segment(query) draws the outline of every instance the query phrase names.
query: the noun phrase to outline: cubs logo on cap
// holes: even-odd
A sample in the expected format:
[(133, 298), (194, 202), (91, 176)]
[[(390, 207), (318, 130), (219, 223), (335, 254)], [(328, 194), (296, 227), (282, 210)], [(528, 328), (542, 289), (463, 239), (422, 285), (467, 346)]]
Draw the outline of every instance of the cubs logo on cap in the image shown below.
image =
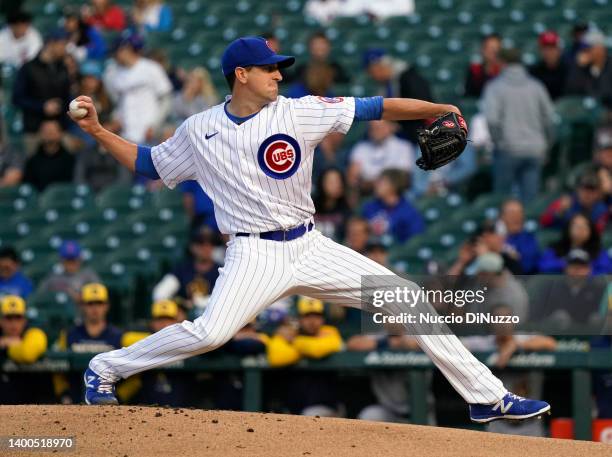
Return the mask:
[(285, 179), (293, 175), (298, 169), (301, 159), (301, 150), (297, 141), (293, 138), (285, 134), (275, 134), (266, 139), (259, 148), (258, 153), (258, 163), (264, 173), (268, 176), (275, 179)]

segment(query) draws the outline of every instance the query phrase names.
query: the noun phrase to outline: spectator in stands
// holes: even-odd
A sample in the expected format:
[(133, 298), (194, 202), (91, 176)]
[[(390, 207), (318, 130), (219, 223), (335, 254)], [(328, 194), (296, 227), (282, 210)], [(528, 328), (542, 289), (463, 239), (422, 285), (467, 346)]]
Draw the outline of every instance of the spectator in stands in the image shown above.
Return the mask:
[(500, 54), (503, 70), (499, 77), (489, 84), (484, 92), (483, 108), (495, 147), (493, 173), (494, 191), (501, 194), (508, 194), (516, 187), (521, 200), (526, 203), (536, 197), (539, 191), (542, 165), (547, 153), (553, 142), (554, 108), (547, 91), (541, 83), (530, 76), (522, 64), (520, 53), (514, 49), (505, 49)]
[(529, 298), (523, 285), (515, 277), (511, 272), (504, 268), (504, 261), (501, 255), (495, 252), (486, 252), (477, 257), (475, 263), (475, 271), (478, 288), (481, 290), (486, 287), (485, 301), (482, 305), (485, 312), (491, 312), (497, 307), (501, 305), (506, 305), (511, 309), (512, 315), (517, 316), (523, 323), (529, 314)]
[(496, 33), (492, 33), (483, 37), (481, 43), (481, 48), (480, 50), (481, 58), (480, 62), (471, 63), (468, 68), (465, 84), (465, 96), (480, 97), (482, 94), (487, 82), (498, 76), (502, 68), (502, 63), (499, 59), (499, 55), (501, 48), (501, 36)]
[(202, 67), (197, 67), (190, 71), (181, 91), (174, 95), (172, 110), (172, 118), (178, 125), (191, 116), (207, 109), (219, 103), (219, 98), (208, 71)]
[(371, 195), (375, 182), (386, 169), (395, 169), (403, 171), (407, 175), (411, 172), (415, 158), (415, 147), (408, 141), (398, 138), (395, 134), (398, 129), (398, 124), (390, 121), (380, 120), (369, 122), (368, 131), (368, 139), (358, 142), (352, 149), (350, 155), (350, 164), (347, 174), (348, 183), (353, 188), (358, 188), (361, 196)]
[(49, 184), (64, 182), (72, 182), (74, 177), (75, 163), (75, 157), (67, 151), (62, 141), (63, 133), (60, 123), (54, 120), (46, 120), (41, 123), (39, 135), (40, 143), (34, 156), (28, 159), (25, 166), (24, 178), (24, 182), (29, 183), (39, 191), (43, 191)]
[[(194, 377), (192, 373), (172, 370), (165, 371), (161, 370), (152, 370), (133, 377), (123, 384), (122, 389), (124, 394), (130, 397), (125, 399), (134, 404), (157, 405), (165, 405), (173, 407), (184, 407), (189, 405), (189, 395), (194, 391)], [(122, 344), (128, 346), (142, 339), (171, 325), (179, 323), (179, 306), (172, 300), (163, 300), (154, 303), (151, 308), (151, 320), (149, 324), (150, 332), (127, 332), (123, 335)]]
[[(324, 304), (319, 300), (303, 297), (299, 297), (297, 307), (299, 319), (297, 326), (287, 323), (278, 327), (275, 335), (269, 341), (267, 348), (268, 360), (271, 366), (276, 367), (291, 365), (299, 361), (302, 357), (314, 359), (320, 359), (340, 351), (342, 347), (342, 339), (337, 328), (329, 325), (325, 325)], [(335, 417), (339, 415), (338, 389), (336, 376), (330, 373), (310, 372), (302, 372), (290, 377), (287, 387), (287, 403), (291, 413), (312, 416)]]
[[(112, 108), (112, 104), (101, 80), (103, 67), (101, 62), (93, 60), (86, 60), (79, 65), (77, 87), (74, 93), (86, 95), (92, 99), (96, 107), (100, 120), (103, 125), (107, 124), (110, 119)], [(89, 164), (89, 162), (96, 162), (93, 156), (97, 153), (96, 142), (89, 135), (84, 132), (74, 123), (69, 123), (69, 134), (77, 141), (76, 150), (85, 149), (94, 150), (85, 157), (86, 153), (77, 155), (77, 163), (83, 162)], [(100, 177), (95, 176), (92, 180), (96, 181)], [(104, 172), (100, 176), (104, 182)]]
[(554, 282), (545, 284), (536, 290), (536, 296), (533, 301), (532, 314), (534, 319), (566, 327), (572, 324), (585, 324), (589, 323), (601, 327), (605, 318), (601, 311), (601, 303), (605, 296), (607, 285), (605, 278), (593, 275), (591, 256), (585, 249), (575, 248), (570, 250), (563, 260), (565, 264), (563, 271), (564, 275)]
[(300, 98), (309, 95), (332, 98), (334, 94), (332, 90), (334, 70), (330, 65), (324, 62), (310, 62), (306, 67), (304, 71), (304, 76), (302, 80), (299, 80), (289, 86), (287, 93), (287, 97), (292, 98)]
[(30, 279), (23, 274), (20, 269), (20, 261), (16, 250), (11, 247), (0, 248), (0, 296), (5, 295), (15, 295), (26, 299), (33, 290), (33, 285)]
[(305, 6), (305, 14), (314, 18), (322, 24), (328, 24), (337, 17), (350, 16), (367, 15), (377, 19), (384, 19), (391, 16), (403, 16), (412, 14), (415, 10), (415, 4), (414, 0), (386, 0), (383, 2), (375, 2), (368, 0), (308, 0)]
[(44, 47), (36, 57), (22, 66), (17, 75), (13, 89), (12, 101), (14, 105), (22, 110), (23, 114), (24, 136), (24, 145), (27, 153), (31, 155), (34, 151), (38, 142), (37, 134), (42, 122), (46, 120), (56, 120), (65, 124), (67, 120), (66, 114), (71, 95), (70, 91), (71, 81), (64, 60), (66, 53), (67, 35), (65, 31), (60, 28), (49, 33), (46, 38)]
[[(243, 400), (242, 402), (244, 386), (242, 372), (216, 373), (213, 379), (214, 387), (214, 392), (213, 396), (215, 409), (228, 410), (244, 410)], [(258, 331), (255, 319), (242, 328), (238, 332), (231, 340), (220, 349), (223, 352), (237, 356), (242, 357), (261, 355), (265, 355), (269, 337), (264, 333)]]
[[(462, 343), (472, 351), (496, 351), (494, 364), (498, 370), (496, 373), (507, 387), (522, 396), (532, 395), (539, 396), (542, 390), (542, 379), (529, 372), (510, 370), (504, 370), (510, 360), (517, 352), (530, 351), (553, 351), (558, 347), (555, 339), (549, 336), (534, 334), (515, 334), (514, 324), (493, 324), (490, 330), (491, 334), (484, 336), (470, 336), (461, 338)], [(502, 424), (491, 423), (486, 426), (486, 430), (491, 432), (527, 436), (546, 436), (542, 421), (525, 421), (511, 424), (502, 423)], [(493, 309), (492, 314), (502, 316), (508, 316), (513, 314), (512, 309), (506, 305), (500, 304)]]
[(604, 199), (601, 181), (597, 173), (588, 170), (578, 179), (577, 190), (571, 195), (564, 195), (551, 203), (542, 215), (540, 219), (540, 224), (544, 227), (550, 227), (561, 228), (575, 215), (579, 213), (587, 214), (599, 232), (602, 233), (607, 223), (608, 209)]
[[(82, 319), (82, 323), (67, 330), (61, 330), (56, 346), (59, 350), (80, 353), (98, 353), (120, 348), (126, 345), (123, 339), (124, 332), (108, 322), (107, 317), (110, 307), (108, 289), (101, 283), (90, 283), (82, 286), (79, 304)], [(56, 393), (63, 403), (79, 403), (82, 399), (83, 385), (81, 376), (75, 373), (67, 376), (55, 376), (54, 381)]]
[(317, 63), (322, 64), (326, 64), (326, 68), (331, 66), (331, 77), (332, 83), (340, 84), (349, 83), (349, 77), (345, 70), (339, 62), (332, 60), (330, 56), (332, 48), (331, 42), (323, 31), (317, 31), (310, 36), (308, 43), (309, 56), (307, 62), (297, 65), (288, 82), (292, 82), (296, 80), (304, 82), (307, 78), (307, 70), (311, 64)]
[(344, 244), (355, 251), (365, 255), (368, 242), (370, 238), (370, 227), (367, 220), (359, 216), (353, 216), (348, 219), (346, 226), (346, 236)]
[(81, 254), (81, 248), (78, 242), (73, 240), (65, 240), (61, 245), (58, 252), (61, 262), (61, 271), (51, 273), (43, 280), (38, 289), (40, 291), (59, 292), (63, 292), (69, 295), (73, 301), (78, 302), (81, 290), (86, 284), (93, 283), (98, 283), (100, 279), (97, 274), (92, 268), (83, 266), (83, 262)]
[[(42, 329), (29, 326), (26, 314), (26, 303), (21, 297), (13, 295), (7, 295), (0, 300), (0, 359), (7, 359), (18, 364), (32, 364), (41, 358), (47, 350), (47, 336)], [(3, 371), (0, 381), (0, 404), (23, 404), (49, 401), (48, 395), (51, 389), (40, 377), (27, 372), (16, 372), (10, 373)]]
[(527, 231), (524, 227), (524, 209), (522, 203), (515, 199), (510, 199), (503, 202), (500, 212), (500, 219), (496, 225), (497, 231), (505, 237), (505, 243), (517, 253), (516, 258), (520, 263), (523, 274), (533, 274), (537, 272), (540, 250), (537, 240), (533, 233)]
[(386, 268), (390, 268), (388, 264), (388, 254), (389, 254), (387, 245), (378, 237), (371, 237), (367, 243), (365, 252), (365, 256), (375, 261)]
[(348, 203), (346, 184), (344, 176), (340, 169), (332, 167), (324, 171), (319, 177), (316, 187), (317, 192), (314, 201), (316, 212), (314, 217), (317, 228), (323, 234), (336, 240), (340, 240), (344, 238), (345, 225), (351, 214), (351, 210)]
[(201, 227), (191, 235), (188, 256), (176, 267), (169, 273), (165, 275), (153, 290), (153, 297), (154, 301), (179, 297), (188, 302), (189, 307), (195, 306), (204, 307), (219, 275), (220, 266), (214, 261), (213, 254), (215, 246), (219, 244), (219, 235), (207, 227)]
[(564, 94), (568, 70), (567, 64), (562, 58), (562, 50), (560, 46), (558, 33), (552, 31), (547, 31), (540, 34), (538, 39), (540, 54), (540, 61), (530, 68), (530, 73), (544, 84), (549, 94), (551, 99), (555, 100)]
[[(429, 101), (433, 99), (428, 81), (421, 76), (416, 67), (408, 63), (391, 58), (381, 49), (373, 48), (364, 52), (364, 65), (369, 75), (378, 85), (378, 90), (373, 95), (380, 95), (387, 97), (414, 98)], [(423, 121), (404, 121), (400, 122), (402, 133), (404, 137), (413, 143), (417, 144), (417, 130), (424, 127)]]
[(490, 252), (499, 254), (503, 260), (504, 269), (515, 275), (519, 275), (524, 273), (520, 260), (520, 254), (506, 241), (507, 233), (500, 229), (495, 222), (487, 220), (481, 226), (477, 233), (478, 236), (475, 248), (475, 252), (477, 256), (484, 253)]
[[(375, 404), (368, 405), (359, 412), (357, 418), (363, 420), (390, 422), (404, 422), (408, 417), (410, 411), (408, 385), (408, 381), (405, 370), (378, 370), (369, 375), (370, 389), (376, 400)], [(414, 337), (403, 335), (392, 335), (382, 334), (380, 335), (355, 335), (348, 339), (346, 346), (346, 350), (365, 352), (394, 350), (399, 351), (418, 351), (419, 347)]]
[(16, 148), (4, 142), (0, 138), (0, 188), (15, 186), (19, 184), (23, 177), (23, 173), (25, 162), (24, 154), (19, 152)]
[(610, 209), (612, 209), (612, 123), (598, 128), (595, 133), (595, 139), (594, 162), (593, 167), (599, 178), (604, 199)]
[(608, 55), (605, 41), (606, 37), (603, 33), (597, 30), (589, 30), (584, 38), (584, 44), (588, 47), (578, 53), (575, 61), (569, 71), (566, 89), (566, 94), (572, 94), (590, 96), (597, 98), (601, 103), (609, 109), (612, 109), (612, 60)]
[[(316, 148), (313, 159), (313, 168), (312, 181), (316, 183), (319, 179), (321, 174), (328, 168), (335, 167), (346, 171), (348, 159), (348, 150), (342, 146), (346, 136), (337, 132), (332, 132), (326, 135)], [(355, 202), (352, 195), (348, 195), (349, 202), (352, 206)]]
[(67, 51), (76, 58), (79, 63), (89, 59), (90, 60), (97, 59), (101, 60), (105, 58), (106, 54), (106, 44), (102, 35), (95, 27), (85, 22), (80, 16), (77, 10), (68, 8), (64, 13), (64, 29), (69, 35), (69, 43), (67, 47)]
[(91, 5), (84, 5), (81, 9), (81, 15), (86, 23), (105, 31), (114, 31), (119, 32), (126, 28), (126, 19), (124, 11), (120, 6), (112, 4), (112, 0), (90, 0)]
[(28, 12), (19, 11), (9, 15), (6, 20), (7, 24), (0, 32), (0, 64), (7, 64), (17, 68), (35, 57), (41, 49), (43, 44), (40, 34), (31, 24), (32, 17)]
[(561, 238), (542, 253), (539, 263), (539, 271), (542, 273), (560, 273), (564, 271), (566, 264), (566, 259), (571, 250), (576, 249), (581, 249), (587, 252), (590, 257), (591, 267), (593, 274), (606, 274), (612, 272), (612, 261), (602, 245), (600, 235), (594, 223), (584, 213), (576, 213), (570, 217), (564, 228)]
[(125, 37), (119, 38), (115, 46), (114, 60), (106, 69), (103, 79), (106, 88), (116, 106), (113, 130), (121, 132), (121, 136), (138, 144), (145, 144), (154, 141), (155, 130), (163, 125), (170, 111), (172, 86), (163, 68), (156, 62), (141, 56), (140, 52), (144, 43), (139, 36), (132, 34)]
[(568, 46), (565, 47), (563, 58), (566, 64), (570, 68), (576, 61), (576, 57), (579, 52), (585, 49), (586, 45), (585, 46), (584, 39), (586, 34), (589, 30), (589, 24), (585, 22), (578, 22), (573, 26), (571, 34), (571, 40)]
[(173, 23), (172, 9), (162, 0), (135, 0), (132, 15), (132, 19), (141, 32), (166, 32), (171, 30)]
[(191, 229), (196, 230), (205, 226), (217, 231), (219, 230), (216, 222), (213, 203), (209, 196), (204, 191), (197, 181), (189, 180), (181, 183), (179, 187), (183, 195), (183, 203), (185, 210), (191, 221)]
[(396, 243), (403, 243), (413, 236), (424, 231), (425, 223), (419, 212), (402, 195), (405, 185), (405, 175), (399, 170), (385, 170), (376, 181), (374, 192), (377, 197), (363, 206), (362, 215), (368, 220), (373, 234), (381, 237), (385, 236), (391, 239)]
[(144, 56), (156, 62), (161, 65), (172, 85), (173, 92), (180, 92), (187, 78), (188, 72), (180, 66), (174, 66), (166, 50), (161, 48), (156, 48), (147, 51)]

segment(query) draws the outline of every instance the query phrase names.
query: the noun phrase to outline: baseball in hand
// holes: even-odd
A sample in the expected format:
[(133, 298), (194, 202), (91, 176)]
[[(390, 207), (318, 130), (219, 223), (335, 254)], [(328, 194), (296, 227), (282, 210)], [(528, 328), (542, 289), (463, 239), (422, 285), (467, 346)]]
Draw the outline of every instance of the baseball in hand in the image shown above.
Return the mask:
[(80, 102), (75, 99), (70, 102), (69, 107), (69, 111), (72, 116), (76, 119), (80, 119), (85, 117), (88, 113), (88, 110), (84, 108), (79, 107), (79, 103)]

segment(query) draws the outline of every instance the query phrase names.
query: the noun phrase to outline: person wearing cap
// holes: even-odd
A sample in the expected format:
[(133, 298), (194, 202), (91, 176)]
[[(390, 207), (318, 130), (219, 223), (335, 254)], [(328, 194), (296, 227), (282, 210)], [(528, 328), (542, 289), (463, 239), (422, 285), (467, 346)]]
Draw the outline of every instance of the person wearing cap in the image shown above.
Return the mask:
[(67, 121), (66, 114), (70, 100), (71, 79), (64, 61), (68, 39), (68, 34), (62, 29), (53, 29), (45, 36), (45, 44), (36, 57), (23, 65), (17, 74), (13, 88), (12, 103), (23, 112), (24, 145), (28, 154), (32, 154), (37, 144), (37, 133), (43, 120), (56, 120), (65, 125)]
[[(376, 95), (387, 97), (394, 97), (411, 98), (429, 101), (434, 100), (428, 81), (420, 74), (415, 65), (392, 58), (381, 48), (370, 48), (363, 53), (363, 66), (371, 79), (377, 84)], [(424, 120), (400, 120), (401, 134), (413, 144), (417, 144), (417, 130), (424, 127)]]
[[(325, 236), (315, 229), (313, 221), (315, 210), (311, 195), (313, 157), (316, 146), (330, 133), (347, 134), (354, 121), (387, 120), (414, 120), (440, 117), (449, 113), (461, 114), (458, 108), (449, 104), (438, 104), (416, 99), (372, 97), (366, 98), (342, 97), (332, 99), (311, 96), (293, 100), (279, 95), (280, 70), (296, 62), (293, 56), (277, 55), (261, 37), (240, 37), (228, 45), (221, 58), (221, 67), (232, 94), (225, 102), (187, 119), (167, 141), (151, 148), (131, 142), (105, 129), (99, 121), (90, 97), (77, 96), (77, 105), (87, 111), (87, 116), (75, 120), (81, 128), (90, 134), (129, 170), (152, 179), (162, 179), (164, 185), (173, 189), (182, 182), (195, 179), (205, 191), (210, 191), (220, 232), (229, 236), (224, 264), (203, 314), (195, 320), (168, 327), (126, 348), (98, 355), (92, 359), (84, 375), (86, 379), (85, 401), (89, 404), (117, 404), (113, 389), (119, 380), (155, 367), (214, 350), (226, 342), (249, 321), (280, 298), (302, 292), (335, 301), (340, 305), (357, 308), (361, 306), (361, 279), (364, 274), (396, 275), (388, 269)], [(418, 340), (468, 404), (472, 421), (535, 417), (551, 409), (545, 401), (523, 399), (519, 402), (488, 369), (465, 349), (454, 335), (440, 334)], [(147, 358), (137, 356), (140, 350), (147, 350)], [(296, 254), (293, 247), (305, 246)], [(409, 287), (417, 288), (417, 284), (407, 281)], [(456, 364), (458, 353), (462, 363)]]
[(109, 125), (113, 130), (118, 132), (129, 141), (137, 143), (151, 143), (154, 139), (155, 132), (162, 126), (170, 112), (172, 100), (172, 85), (166, 73), (160, 64), (140, 54), (144, 45), (142, 37), (134, 33), (129, 33), (118, 38), (114, 47), (113, 61), (107, 66), (103, 76), (103, 81), (106, 89), (116, 107), (115, 112), (115, 117)]
[[(41, 358), (47, 350), (47, 336), (43, 330), (29, 325), (26, 313), (26, 303), (21, 297), (14, 295), (6, 295), (0, 299), (0, 361), (8, 360), (18, 364), (32, 364)], [(46, 383), (47, 377), (34, 376), (30, 373), (10, 373), (4, 372), (0, 378), (0, 404), (18, 404), (42, 402), (49, 402), (51, 398), (47, 397), (51, 392), (51, 383)]]
[(586, 250), (579, 248), (572, 248), (562, 260), (564, 264), (563, 275), (555, 280), (551, 278), (552, 284), (545, 285), (538, 291), (540, 295), (534, 300), (533, 313), (534, 320), (548, 321), (553, 320), (557, 323), (566, 326), (574, 324), (590, 324), (602, 326), (606, 317), (601, 308), (601, 304), (606, 296), (607, 282), (604, 277), (593, 274), (593, 265), (591, 255)]
[(578, 53), (574, 62), (569, 71), (566, 87), (566, 94), (591, 96), (596, 98), (607, 108), (612, 110), (612, 58), (608, 55), (608, 51), (606, 45), (606, 37), (603, 32), (591, 28), (584, 37), (583, 42), (586, 48)]
[(485, 301), (481, 306), (484, 312), (489, 312), (501, 304), (505, 304), (510, 307), (514, 316), (518, 316), (523, 323), (529, 314), (529, 298), (525, 288), (522, 283), (518, 281), (514, 275), (504, 267), (504, 261), (502, 256), (496, 252), (486, 252), (477, 256), (474, 265), (474, 272), (476, 276), (476, 290), (482, 290), (486, 286)]
[(541, 33), (538, 39), (540, 58), (538, 62), (529, 68), (531, 75), (541, 81), (547, 89), (552, 100), (555, 100), (564, 94), (568, 70), (567, 64), (562, 57), (562, 50), (559, 41), (559, 35), (554, 31), (550, 30)]
[(112, 0), (90, 0), (91, 5), (83, 5), (81, 8), (81, 14), (85, 22), (90, 25), (105, 31), (115, 31), (120, 32), (126, 28), (126, 17), (125, 13), (121, 7), (113, 4)]
[(84, 267), (83, 264), (81, 247), (77, 241), (71, 240), (65, 240), (60, 246), (58, 252), (61, 264), (61, 271), (51, 273), (46, 277), (42, 281), (38, 288), (39, 291), (58, 292), (63, 292), (68, 294), (75, 302), (79, 302), (79, 295), (84, 285), (91, 283), (98, 283), (100, 279), (96, 272), (89, 266)]
[(36, 28), (31, 25), (32, 16), (28, 13), (23, 11), (17, 11), (7, 16), (7, 25), (0, 30), (0, 64), (7, 64), (17, 68), (21, 67), (22, 65), (36, 56), (42, 47), (43, 43), (41, 35)]
[(588, 215), (589, 219), (594, 223), (597, 230), (602, 234), (608, 222), (608, 207), (604, 199), (601, 182), (597, 173), (592, 170), (587, 169), (579, 178), (577, 183), (576, 190), (572, 195), (563, 195), (551, 203), (545, 210), (540, 218), (540, 226), (547, 227), (562, 228), (575, 215), (579, 213)]
[[(291, 365), (296, 363), (302, 358), (320, 359), (340, 351), (343, 345), (342, 339), (337, 328), (333, 326), (325, 324), (324, 305), (322, 301), (303, 296), (299, 296), (297, 303), (297, 309), (298, 319), (297, 323), (287, 322), (281, 325), (270, 339), (267, 346), (267, 357), (271, 366), (278, 367)], [(336, 377), (329, 373), (302, 372), (293, 374), (287, 384), (287, 404), (291, 413), (304, 415), (330, 417), (338, 416), (339, 409)]]
[(494, 192), (505, 195), (514, 194), (524, 202), (532, 201), (539, 193), (542, 166), (554, 141), (554, 130), (555, 110), (547, 90), (542, 83), (529, 75), (521, 60), (521, 53), (516, 49), (503, 49), (498, 56), (503, 66), (501, 73), (484, 88), (482, 106), (494, 146), (493, 167), (493, 182)]
[(473, 62), (469, 64), (467, 71), (465, 82), (465, 95), (472, 97), (480, 97), (487, 83), (499, 75), (502, 65), (499, 59), (499, 53), (501, 49), (502, 40), (500, 35), (496, 33), (492, 33), (482, 37), (480, 53), (481, 57), (480, 62)]
[(216, 283), (221, 266), (216, 262), (213, 256), (215, 247), (220, 244), (219, 234), (208, 227), (203, 226), (193, 231), (190, 241), (186, 258), (161, 279), (159, 283), (153, 289), (153, 300), (169, 299), (173, 297), (180, 297), (188, 302), (190, 308), (194, 306), (204, 307)]
[(67, 49), (68, 53), (74, 56), (78, 62), (82, 62), (88, 59), (93, 60), (98, 59), (103, 60), (106, 56), (106, 44), (102, 35), (97, 28), (85, 22), (76, 9), (68, 8), (64, 12), (64, 30), (69, 33), (69, 42)]
[(601, 241), (601, 236), (592, 220), (591, 221), (585, 213), (577, 212), (570, 217), (564, 227), (560, 239), (550, 245), (547, 249), (542, 252), (539, 263), (539, 269), (540, 273), (562, 273), (567, 265), (566, 259), (569, 253), (573, 249), (581, 249), (587, 252), (590, 257), (591, 268), (592, 274), (596, 275), (612, 273), (612, 261)]
[(612, 122), (600, 126), (595, 130), (594, 139), (593, 167), (599, 178), (604, 200), (612, 212)]
[(20, 269), (21, 264), (18, 253), (14, 248), (7, 246), (0, 249), (0, 296), (5, 295), (16, 295), (26, 299), (32, 292), (34, 288), (32, 282)]
[[(62, 330), (54, 346), (57, 350), (78, 353), (98, 353), (123, 347), (126, 343), (123, 338), (124, 332), (108, 322), (107, 317), (110, 307), (108, 290), (103, 284), (95, 282), (84, 284), (80, 291), (79, 307), (81, 318), (81, 322), (68, 329)], [(83, 389), (82, 378), (78, 373), (71, 373), (67, 376), (62, 375), (54, 376), (54, 386), (57, 397), (61, 399), (62, 403), (80, 403)]]

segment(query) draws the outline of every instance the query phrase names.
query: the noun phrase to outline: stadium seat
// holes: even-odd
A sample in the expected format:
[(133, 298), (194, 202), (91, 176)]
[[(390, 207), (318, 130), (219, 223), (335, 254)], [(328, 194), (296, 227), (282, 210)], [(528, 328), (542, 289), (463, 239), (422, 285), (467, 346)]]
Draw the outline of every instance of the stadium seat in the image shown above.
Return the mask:
[(542, 229), (535, 232), (536, 238), (541, 249), (544, 249), (550, 246), (551, 243), (555, 242), (561, 238), (561, 231), (554, 229)]
[(96, 203), (99, 208), (111, 208), (122, 213), (130, 212), (142, 208), (151, 197), (143, 186), (115, 185), (103, 190), (96, 198)]
[(181, 192), (177, 189), (175, 190), (163, 189), (153, 194), (153, 202), (156, 208), (166, 208), (179, 209), (183, 207), (183, 197)]

